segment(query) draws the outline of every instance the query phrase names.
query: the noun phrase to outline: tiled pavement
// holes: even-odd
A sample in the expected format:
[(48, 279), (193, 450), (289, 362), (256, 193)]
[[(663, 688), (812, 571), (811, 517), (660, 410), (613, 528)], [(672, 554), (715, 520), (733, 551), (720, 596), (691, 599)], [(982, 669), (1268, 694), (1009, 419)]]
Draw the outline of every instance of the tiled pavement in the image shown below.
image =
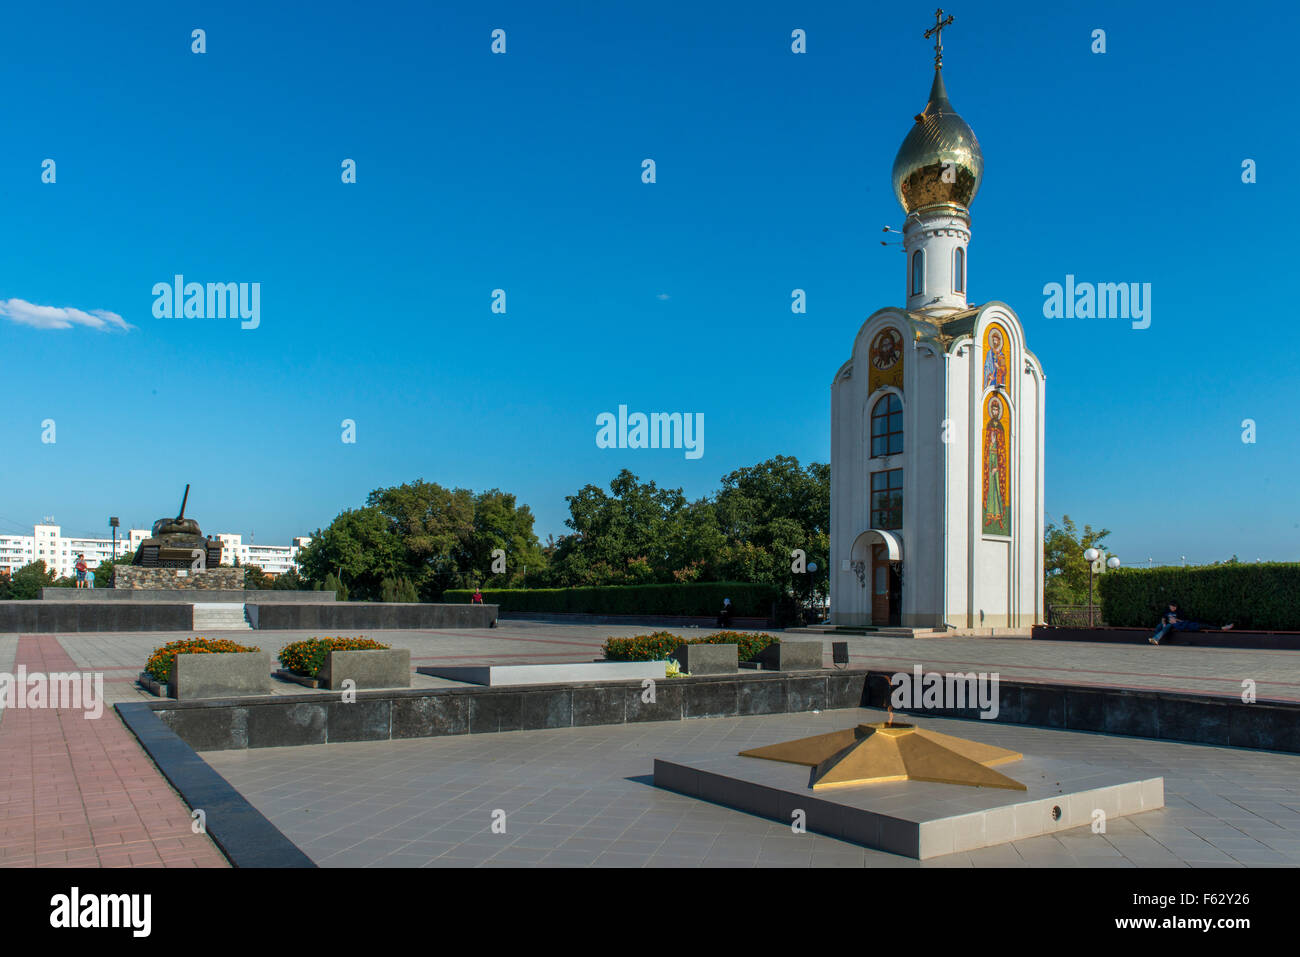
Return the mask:
[[(225, 859), (206, 835), (192, 833), (190, 812), (115, 714), (107, 705), (100, 716), (89, 718), (79, 708), (5, 709), (0, 725), (0, 867), (55, 866), (98, 867), (225, 866)], [(68, 672), (79, 667), (55, 640), (24, 637), (0, 647), (4, 668), (11, 674), (21, 665), (31, 673)]]
[[(1245, 679), (1255, 681), (1258, 698), (1300, 701), (1300, 652), (1035, 641), (1024, 639), (970, 638), (906, 639), (864, 636), (848, 636), (852, 666), (909, 671), (918, 663), (928, 670), (997, 672), (1002, 679), (1206, 693), (1239, 696)], [(492, 629), (357, 632), (412, 651), (412, 665), (588, 661), (600, 657), (603, 640), (610, 635), (630, 635), (653, 630), (648, 626), (582, 625), (511, 621)], [(150, 696), (135, 687), (135, 678), (148, 654), (159, 645), (194, 633), (102, 633), (41, 636), (43, 640), (56, 639), (81, 667), (104, 672), (110, 700), (143, 700)], [(285, 644), (320, 632), (246, 632), (216, 633), (274, 653)], [(413, 687), (433, 687), (455, 683), (414, 674)], [(276, 681), (276, 694), (310, 693), (297, 684)], [(706, 634), (710, 630), (680, 629), (684, 636)], [(829, 662), (830, 637), (824, 640)]]
[[(1167, 808), (1109, 821), (1105, 835), (1084, 828), (920, 862), (813, 834), (794, 835), (789, 826), (657, 789), (648, 782), (655, 755), (713, 754), (831, 730), (880, 717), (879, 711), (845, 711), (536, 731), (385, 742), (205, 753), (204, 758), (322, 866), (853, 866), (927, 867), (1008, 866), (1300, 866), (1300, 756), (942, 719), (917, 721), (927, 727), (1019, 750), (1165, 776)], [(491, 832), (492, 813), (506, 812), (506, 834)]]
[[(57, 711), (33, 712), (18, 710), (0, 716), (0, 864), (224, 864), (208, 838), (190, 833), (188, 812), (111, 710), (96, 722)], [(1244, 679), (1256, 681), (1260, 698), (1300, 701), (1300, 654), (1292, 652), (1038, 642), (1014, 639), (956, 638), (919, 640), (849, 636), (853, 665), (904, 671), (919, 663), (928, 670), (997, 671), (1004, 679), (1238, 694)], [(485, 630), (391, 631), (372, 636), (412, 651), (412, 665), (584, 661), (598, 657), (605, 636), (644, 633), (646, 626), (590, 626), (511, 621)], [(20, 662), (32, 672), (46, 668), (103, 672), (107, 702), (147, 699), (134, 680), (149, 651), (163, 643), (193, 633), (105, 633), (53, 635), (0, 635), (0, 671), (12, 673)], [(1185, 848), (1220, 862), (1274, 863), (1294, 833), (1265, 842), (1237, 828), (1234, 815), (1255, 810), (1234, 804), (1219, 790), (1186, 807), (1157, 812), (1178, 824), (1170, 833), (1170, 853)], [(623, 794), (601, 811), (604, 824), (589, 824), (584, 837), (566, 836), (553, 864), (582, 847), (566, 841), (592, 839), (591, 826), (608, 830), (630, 817), (622, 831), (663, 830), (662, 802), (688, 799), (657, 794), (651, 802), (642, 791)], [(686, 830), (705, 821), (714, 835), (723, 814), (728, 830), (710, 850), (720, 852), (756, 828), (771, 832), (775, 850), (793, 851), (784, 828), (719, 809), (686, 809), (678, 806), (666, 814)], [(1057, 860), (1062, 850), (1089, 862), (1114, 857), (1095, 842), (1065, 846), (1070, 837), (1052, 837), (1017, 845), (1015, 860), (1005, 847), (975, 853), (980, 862), (1032, 863), (1039, 854)], [(388, 760), (389, 750), (427, 746), (440, 756), (472, 745), (466, 740), (324, 746), (328, 750), (363, 748), (368, 760)], [(317, 632), (221, 633), (271, 651)], [(794, 853), (855, 858), (858, 851), (814, 835)], [(1295, 776), (1297, 756), (1228, 752), (1261, 762), (1257, 773), (1267, 776), (1283, 766)], [(657, 843), (651, 858), (691, 857), (699, 848), (666, 839)], [(508, 776), (511, 742), (475, 736), (486, 754), (502, 748)], [(1120, 741), (1125, 748), (1195, 748), (1191, 746), (1082, 736), (1090, 739)], [(564, 775), (584, 803), (603, 800), (591, 788)], [(627, 729), (585, 729), (575, 735), (575, 745), (602, 733), (626, 733)], [(242, 756), (255, 765), (289, 752), (278, 750)], [(415, 688), (454, 684), (445, 680), (413, 675)], [(275, 682), (276, 694), (307, 693), (299, 684)], [(541, 850), (558, 853), (559, 847), (514, 849), (502, 861)], [(1141, 849), (1162, 853), (1135, 837), (1126, 844), (1139, 858)], [(366, 857), (384, 849), (383, 843), (358, 850), (350, 843), (352, 855)], [(360, 808), (341, 793), (325, 805)], [(1202, 835), (1177, 821), (1180, 812), (1208, 833)], [(674, 733), (694, 735), (702, 722), (691, 721)], [(616, 853), (638, 853), (646, 848), (625, 844)], [(1130, 824), (1119, 822), (1110, 837), (1117, 839)], [(655, 837), (626, 837), (627, 841), (654, 841)]]

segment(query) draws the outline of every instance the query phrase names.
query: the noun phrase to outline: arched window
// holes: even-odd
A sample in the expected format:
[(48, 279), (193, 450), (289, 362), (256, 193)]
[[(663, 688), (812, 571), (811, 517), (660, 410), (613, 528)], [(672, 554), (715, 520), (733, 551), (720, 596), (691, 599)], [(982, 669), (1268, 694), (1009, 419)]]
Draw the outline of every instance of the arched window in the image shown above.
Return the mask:
[(963, 248), (957, 247), (954, 252), (954, 261), (953, 286), (954, 292), (960, 293), (964, 292), (964, 277), (965, 257)]
[(903, 429), (902, 402), (896, 394), (890, 393), (878, 400), (873, 409), (871, 417), (871, 458), (901, 453), (903, 449)]
[(912, 273), (911, 282), (913, 295), (920, 295), (924, 290), (924, 271), (923, 250), (916, 250), (913, 255), (912, 262)]

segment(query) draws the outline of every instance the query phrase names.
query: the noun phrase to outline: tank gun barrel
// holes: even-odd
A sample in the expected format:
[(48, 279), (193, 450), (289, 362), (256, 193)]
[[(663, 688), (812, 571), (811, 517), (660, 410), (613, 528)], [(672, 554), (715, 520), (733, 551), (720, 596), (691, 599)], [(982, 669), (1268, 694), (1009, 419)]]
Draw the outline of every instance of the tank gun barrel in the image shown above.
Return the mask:
[(184, 517), (184, 515), (190, 488), (190, 484), (187, 483), (185, 490), (181, 507), (177, 518), (178, 520)]

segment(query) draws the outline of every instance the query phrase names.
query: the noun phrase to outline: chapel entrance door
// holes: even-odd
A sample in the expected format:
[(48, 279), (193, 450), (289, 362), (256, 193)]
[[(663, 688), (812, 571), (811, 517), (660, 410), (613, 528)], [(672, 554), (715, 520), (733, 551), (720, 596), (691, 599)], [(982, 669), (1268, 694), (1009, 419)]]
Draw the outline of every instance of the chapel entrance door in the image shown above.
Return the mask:
[(902, 567), (900, 562), (891, 562), (889, 568), (888, 624), (893, 627), (901, 626), (902, 586)]
[(895, 574), (890, 566), (885, 545), (877, 544), (872, 547), (871, 589), (872, 593), (872, 624), (878, 626), (887, 626), (891, 624), (891, 577)]

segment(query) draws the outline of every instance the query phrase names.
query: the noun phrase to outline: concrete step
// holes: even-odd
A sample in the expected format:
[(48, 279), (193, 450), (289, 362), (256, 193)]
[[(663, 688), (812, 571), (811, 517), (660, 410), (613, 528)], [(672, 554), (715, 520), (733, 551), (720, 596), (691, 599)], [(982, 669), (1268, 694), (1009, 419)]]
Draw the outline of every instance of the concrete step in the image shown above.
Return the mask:
[(195, 631), (247, 631), (252, 629), (246, 615), (245, 605), (241, 603), (215, 602), (193, 603), (193, 613), (192, 626)]
[(830, 636), (881, 637), (912, 638), (937, 636), (943, 633), (936, 633), (932, 628), (924, 627), (855, 626), (819, 624), (785, 629), (785, 633), (806, 634), (814, 634)]

